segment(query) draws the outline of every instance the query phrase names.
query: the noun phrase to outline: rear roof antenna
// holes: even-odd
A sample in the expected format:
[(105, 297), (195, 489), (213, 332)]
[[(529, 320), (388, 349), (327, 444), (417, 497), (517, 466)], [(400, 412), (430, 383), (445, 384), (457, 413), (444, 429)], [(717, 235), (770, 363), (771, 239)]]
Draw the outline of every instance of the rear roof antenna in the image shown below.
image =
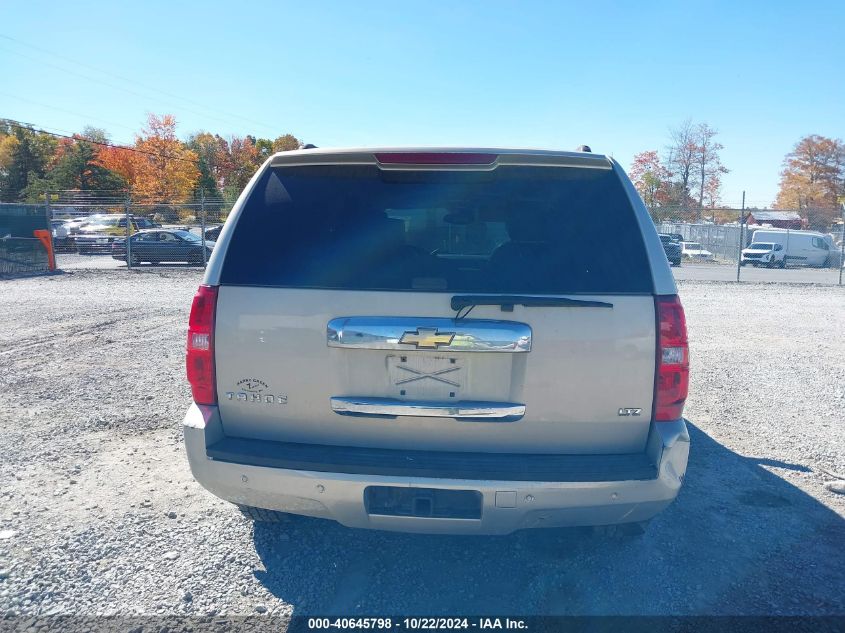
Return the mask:
[(590, 146), (586, 145), (581, 145), (576, 148), (576, 151), (582, 152), (591, 153), (592, 150), (591, 150)]
[(315, 149), (318, 147), (315, 145), (310, 143), (303, 145), (302, 149)]

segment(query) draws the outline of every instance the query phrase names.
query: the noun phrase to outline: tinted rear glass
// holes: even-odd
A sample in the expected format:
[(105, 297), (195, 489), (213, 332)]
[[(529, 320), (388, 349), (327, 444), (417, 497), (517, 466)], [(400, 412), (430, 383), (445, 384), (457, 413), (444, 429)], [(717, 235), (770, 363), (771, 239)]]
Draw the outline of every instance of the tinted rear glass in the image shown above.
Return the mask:
[(650, 270), (642, 237), (633, 210), (617, 177), (612, 171), (580, 168), (503, 166), (491, 171), (429, 171), (381, 170), (376, 166), (341, 166), (275, 167), (261, 178), (245, 205), (228, 246), (220, 280), (225, 284), (328, 289), (514, 293), (646, 293), (652, 291)]

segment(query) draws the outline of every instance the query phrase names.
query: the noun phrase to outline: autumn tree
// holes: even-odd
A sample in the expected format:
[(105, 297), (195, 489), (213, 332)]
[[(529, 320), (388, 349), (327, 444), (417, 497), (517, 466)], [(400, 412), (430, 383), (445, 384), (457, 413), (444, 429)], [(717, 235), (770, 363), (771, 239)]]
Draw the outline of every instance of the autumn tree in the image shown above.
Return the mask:
[(645, 151), (635, 155), (629, 172), (630, 178), (653, 217), (656, 221), (662, 219), (659, 207), (666, 204), (669, 200), (668, 193), (668, 172), (661, 163), (657, 150)]
[[(672, 205), (676, 206), (682, 213), (701, 221), (705, 200), (716, 203), (721, 185), (721, 176), (729, 172), (721, 163), (720, 151), (724, 148), (716, 139), (717, 131), (706, 123), (696, 124), (689, 119), (670, 131), (670, 143), (667, 149), (667, 158), (665, 166), (669, 176), (668, 194)], [(688, 213), (694, 209), (695, 213)]]
[(0, 177), (6, 172), (11, 164), (18, 142), (12, 133), (13, 128), (0, 119)]
[(703, 202), (708, 208), (713, 209), (719, 204), (721, 193), (721, 179), (720, 174), (715, 173), (707, 176), (703, 190)]
[(303, 148), (303, 142), (292, 134), (286, 134), (276, 138), (273, 142), (273, 152), (291, 151)]
[(6, 181), (9, 177), (9, 173), (19, 146), (20, 142), (13, 134), (0, 130), (0, 199), (6, 199), (2, 197)]
[(157, 116), (149, 113), (147, 126), (137, 138), (133, 154), (134, 180), (132, 184), (133, 197), (143, 201), (181, 202), (189, 199), (200, 176), (197, 154), (184, 146), (176, 135), (176, 121), (172, 115)]
[(224, 194), (232, 198), (241, 192), (262, 162), (254, 137), (249, 136), (244, 137), (232, 137), (229, 141), (230, 168), (224, 176)]
[(256, 139), (255, 143), (262, 161), (275, 153), (300, 149), (303, 145), (302, 141), (291, 134), (285, 134), (272, 140), (262, 138)]
[(669, 194), (672, 203), (685, 212), (689, 210), (691, 199), (690, 194), (696, 159), (696, 129), (691, 120), (687, 119), (677, 127), (670, 130), (670, 142), (666, 164), (666, 169), (670, 178)]
[(210, 198), (221, 197), (231, 200), (237, 197), (263, 161), (273, 153), (301, 148), (302, 142), (292, 134), (285, 134), (272, 139), (257, 139), (253, 136), (233, 137), (228, 141), (219, 135), (203, 132), (195, 133), (184, 144), (176, 135), (176, 120), (170, 115), (149, 115), (146, 128), (137, 136), (133, 147), (111, 146), (105, 130), (88, 127), (71, 139), (60, 139), (14, 122), (0, 119), (0, 200), (40, 199), (45, 189), (130, 189), (134, 199), (145, 202), (182, 202), (201, 192)]
[(829, 138), (814, 134), (802, 138), (784, 160), (779, 191), (775, 204), (775, 208), (788, 209), (796, 209), (804, 217), (808, 218), (813, 228), (826, 229), (837, 214), (839, 198), (845, 194), (845, 144), (842, 140)]
[(129, 148), (113, 147), (103, 147), (99, 150), (96, 161), (99, 165), (122, 178), (127, 183), (130, 188), (135, 185), (136, 161), (134, 152)]
[(718, 199), (718, 195), (721, 185), (721, 176), (730, 171), (722, 165), (719, 153), (723, 148), (722, 144), (715, 140), (717, 131), (704, 122), (694, 127), (694, 137), (695, 147), (693, 156), (698, 204), (698, 219), (700, 223), (706, 198), (711, 206), (715, 206)]

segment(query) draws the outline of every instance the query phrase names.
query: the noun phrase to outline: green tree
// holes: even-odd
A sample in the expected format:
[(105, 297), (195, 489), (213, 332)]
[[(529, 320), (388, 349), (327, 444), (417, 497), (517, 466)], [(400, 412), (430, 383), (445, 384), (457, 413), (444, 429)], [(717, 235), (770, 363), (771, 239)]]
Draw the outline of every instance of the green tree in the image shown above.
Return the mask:
[(256, 148), (258, 152), (258, 155), (261, 161), (264, 161), (274, 153), (273, 146), (273, 141), (269, 139), (263, 138), (258, 138), (255, 143)]
[(200, 177), (196, 186), (195, 195), (199, 195), (202, 191), (208, 197), (221, 197), (220, 182), (229, 160), (228, 145), (224, 139), (217, 135), (213, 135), (207, 132), (198, 132), (190, 136), (186, 143), (187, 148), (193, 151), (198, 156), (198, 166), (200, 173)]
[(49, 158), (53, 153), (56, 144), (53, 138), (49, 135), (37, 132), (31, 128), (11, 124), (3, 121), (3, 128), (8, 131), (14, 141), (3, 141), (3, 152), (7, 154), (4, 165), (0, 169), (0, 201), (11, 202), (22, 200), (25, 195), (27, 187), (31, 181), (44, 177)]
[(291, 134), (285, 134), (273, 140), (262, 138), (256, 139), (255, 144), (259, 157), (262, 162), (275, 153), (294, 150), (302, 148), (302, 141)]
[(126, 181), (120, 176), (101, 165), (98, 161), (98, 151), (96, 146), (80, 137), (71, 140), (65, 138), (59, 143), (54, 162), (45, 177), (38, 177), (31, 179), (24, 191), (24, 197), (30, 201), (42, 200), (44, 192), (48, 190), (121, 190), (127, 187)]

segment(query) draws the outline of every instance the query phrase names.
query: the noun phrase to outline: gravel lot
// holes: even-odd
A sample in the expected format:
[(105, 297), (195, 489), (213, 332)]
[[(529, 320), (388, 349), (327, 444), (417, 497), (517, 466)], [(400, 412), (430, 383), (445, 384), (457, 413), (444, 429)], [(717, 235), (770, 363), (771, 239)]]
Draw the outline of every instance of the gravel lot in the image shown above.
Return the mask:
[[(785, 269), (756, 268), (752, 266), (746, 266), (741, 269), (741, 280), (745, 282), (777, 282), (837, 285), (839, 278), (839, 269), (827, 268), (792, 267)], [(685, 262), (679, 267), (671, 267), (676, 280), (689, 281), (736, 281), (736, 263), (723, 262), (693, 263)], [(107, 255), (80, 255), (73, 253), (61, 253), (56, 256), (59, 269), (67, 271), (90, 270), (109, 270), (126, 269), (126, 263), (116, 260)], [(167, 263), (160, 268), (191, 268), (189, 264)], [(141, 265), (141, 270), (147, 270), (153, 267), (146, 263)]]
[(180, 423), (191, 396), (183, 377), (183, 342), (190, 300), (202, 273), (195, 269), (149, 269), (142, 271), (78, 271), (50, 277), (0, 281), (0, 597), (0, 613), (36, 614), (401, 614), (845, 614), (845, 496), (826, 491), (819, 467), (845, 472), (845, 289), (825, 286), (680, 282), (691, 333), (693, 383), (687, 409), (693, 441), (687, 484), (676, 503), (657, 518), (642, 538), (628, 542), (601, 541), (570, 530), (527, 531), (504, 537), (421, 536), (351, 530), (330, 522), (300, 518), (286, 525), (251, 525), (230, 505), (218, 501), (192, 481), (182, 450)]
[[(791, 267), (784, 269), (756, 268), (748, 265), (741, 268), (740, 277), (741, 281), (757, 283), (763, 282), (792, 283), (801, 283), (837, 285), (839, 278), (839, 269), (833, 268)], [(700, 263), (690, 263), (684, 262), (681, 266), (671, 268), (676, 280), (691, 281), (723, 281), (734, 282), (736, 278), (736, 262)]]

